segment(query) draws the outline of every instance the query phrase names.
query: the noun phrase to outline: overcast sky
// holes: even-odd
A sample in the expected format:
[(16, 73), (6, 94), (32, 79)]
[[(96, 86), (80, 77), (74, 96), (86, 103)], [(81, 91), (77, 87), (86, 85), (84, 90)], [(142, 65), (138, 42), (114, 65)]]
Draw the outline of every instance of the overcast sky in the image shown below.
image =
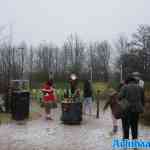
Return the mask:
[[(70, 33), (77, 33), (83, 41), (105, 40), (105, 39), (111, 41), (115, 40), (119, 34), (124, 33), (128, 36), (135, 32), (139, 24), (150, 24), (150, 15), (149, 11), (150, 7), (150, 0), (0, 0), (0, 26), (12, 24), (13, 28), (13, 43), (17, 43), (23, 40), (30, 44), (36, 45), (44, 40), (53, 42), (59, 45), (61, 45)], [(9, 31), (9, 25), (5, 30)]]

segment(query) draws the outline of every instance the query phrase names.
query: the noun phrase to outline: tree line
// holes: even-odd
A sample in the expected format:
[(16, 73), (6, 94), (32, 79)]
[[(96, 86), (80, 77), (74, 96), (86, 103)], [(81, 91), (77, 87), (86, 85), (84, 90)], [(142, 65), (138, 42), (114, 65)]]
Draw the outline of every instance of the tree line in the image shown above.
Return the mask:
[[(31, 86), (35, 80), (39, 81), (43, 81), (48, 79), (52, 75), (57, 80), (62, 80), (67, 79), (67, 76), (72, 72), (76, 73), (81, 79), (89, 79), (101, 81), (107, 81), (113, 78), (120, 79), (121, 74), (120, 73), (122, 70), (122, 78), (124, 79), (132, 72), (138, 71), (138, 72), (142, 73), (144, 80), (150, 80), (150, 26), (146, 25), (140, 25), (135, 33), (133, 33), (131, 40), (127, 40), (129, 39), (123, 35), (119, 36), (118, 40), (112, 45), (106, 40), (102, 41), (98, 41), (87, 43), (82, 40), (77, 34), (73, 34), (69, 35), (61, 47), (56, 45), (51, 42), (47, 43), (40, 43), (37, 47), (32, 46), (28, 46), (24, 41), (18, 45), (13, 45), (8, 42), (4, 42), (0, 43), (0, 78), (1, 90), (2, 88), (6, 89), (11, 79), (19, 79), (26, 78), (30, 80)], [(116, 56), (112, 66), (112, 56), (114, 56), (114, 52), (118, 55)]]
[(140, 25), (135, 33), (133, 33), (132, 38), (131, 40), (128, 40), (127, 37), (123, 36), (121, 36), (116, 44), (116, 47), (118, 51), (119, 55), (120, 56), (116, 59), (117, 61), (116, 67), (122, 67), (122, 78), (125, 79), (130, 73), (135, 72), (140, 72), (144, 80), (149, 81), (150, 79), (150, 26), (146, 25)]

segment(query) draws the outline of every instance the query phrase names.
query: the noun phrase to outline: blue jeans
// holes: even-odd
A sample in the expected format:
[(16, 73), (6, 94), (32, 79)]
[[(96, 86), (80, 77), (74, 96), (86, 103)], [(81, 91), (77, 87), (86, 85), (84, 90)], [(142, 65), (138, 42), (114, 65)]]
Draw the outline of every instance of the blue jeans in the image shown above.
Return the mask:
[(92, 112), (92, 97), (85, 97), (83, 103), (83, 111), (85, 114), (87, 109), (88, 109), (90, 116)]

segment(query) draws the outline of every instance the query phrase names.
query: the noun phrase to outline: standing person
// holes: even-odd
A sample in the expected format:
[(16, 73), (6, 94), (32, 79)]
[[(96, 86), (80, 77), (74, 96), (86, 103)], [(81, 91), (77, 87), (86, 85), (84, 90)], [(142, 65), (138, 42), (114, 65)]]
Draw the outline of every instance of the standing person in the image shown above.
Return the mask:
[(123, 135), (123, 139), (129, 139), (129, 129), (131, 128), (132, 135), (132, 139), (138, 139), (138, 130), (139, 114), (143, 112), (144, 106), (144, 92), (142, 88), (141, 89), (137, 81), (134, 77), (129, 77), (126, 82), (127, 84), (121, 88), (119, 96), (120, 98), (120, 100), (126, 99), (129, 104), (128, 110), (127, 108), (123, 113), (122, 121)]
[(56, 96), (55, 98), (55, 94), (54, 91), (55, 93), (53, 86), (53, 80), (49, 80), (49, 82), (48, 80), (44, 86), (43, 85), (42, 91), (44, 95), (43, 98), (45, 110), (46, 118), (48, 120), (52, 120), (51, 115), (51, 111), (52, 105), (55, 100)]
[(88, 109), (89, 111), (89, 115), (92, 115), (92, 88), (91, 84), (89, 80), (85, 80), (84, 85), (83, 94), (84, 98), (83, 105), (83, 113), (86, 114), (86, 110)]
[(112, 132), (111, 130), (110, 135), (113, 135), (117, 133), (118, 129), (118, 122), (116, 118), (115, 119), (115, 114), (118, 98), (118, 93), (115, 91), (114, 91), (108, 96), (110, 96), (109, 99), (104, 106), (103, 110), (105, 111), (110, 105), (111, 113), (111, 115), (113, 127)]

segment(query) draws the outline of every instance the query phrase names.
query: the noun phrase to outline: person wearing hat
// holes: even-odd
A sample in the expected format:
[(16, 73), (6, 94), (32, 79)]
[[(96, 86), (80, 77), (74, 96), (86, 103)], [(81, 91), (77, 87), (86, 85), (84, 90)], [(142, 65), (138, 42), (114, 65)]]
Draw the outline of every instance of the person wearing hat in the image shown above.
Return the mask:
[(129, 130), (131, 127), (132, 139), (136, 140), (137, 138), (138, 140), (138, 127), (139, 117), (140, 113), (142, 113), (144, 109), (144, 93), (142, 89), (139, 85), (135, 77), (131, 76), (129, 77), (128, 77), (126, 81), (126, 85), (121, 88), (119, 95), (119, 99), (121, 100), (126, 99), (129, 105), (128, 104), (128, 109), (127, 109), (122, 113), (124, 114), (122, 118), (122, 123), (123, 135), (123, 139), (129, 139)]

